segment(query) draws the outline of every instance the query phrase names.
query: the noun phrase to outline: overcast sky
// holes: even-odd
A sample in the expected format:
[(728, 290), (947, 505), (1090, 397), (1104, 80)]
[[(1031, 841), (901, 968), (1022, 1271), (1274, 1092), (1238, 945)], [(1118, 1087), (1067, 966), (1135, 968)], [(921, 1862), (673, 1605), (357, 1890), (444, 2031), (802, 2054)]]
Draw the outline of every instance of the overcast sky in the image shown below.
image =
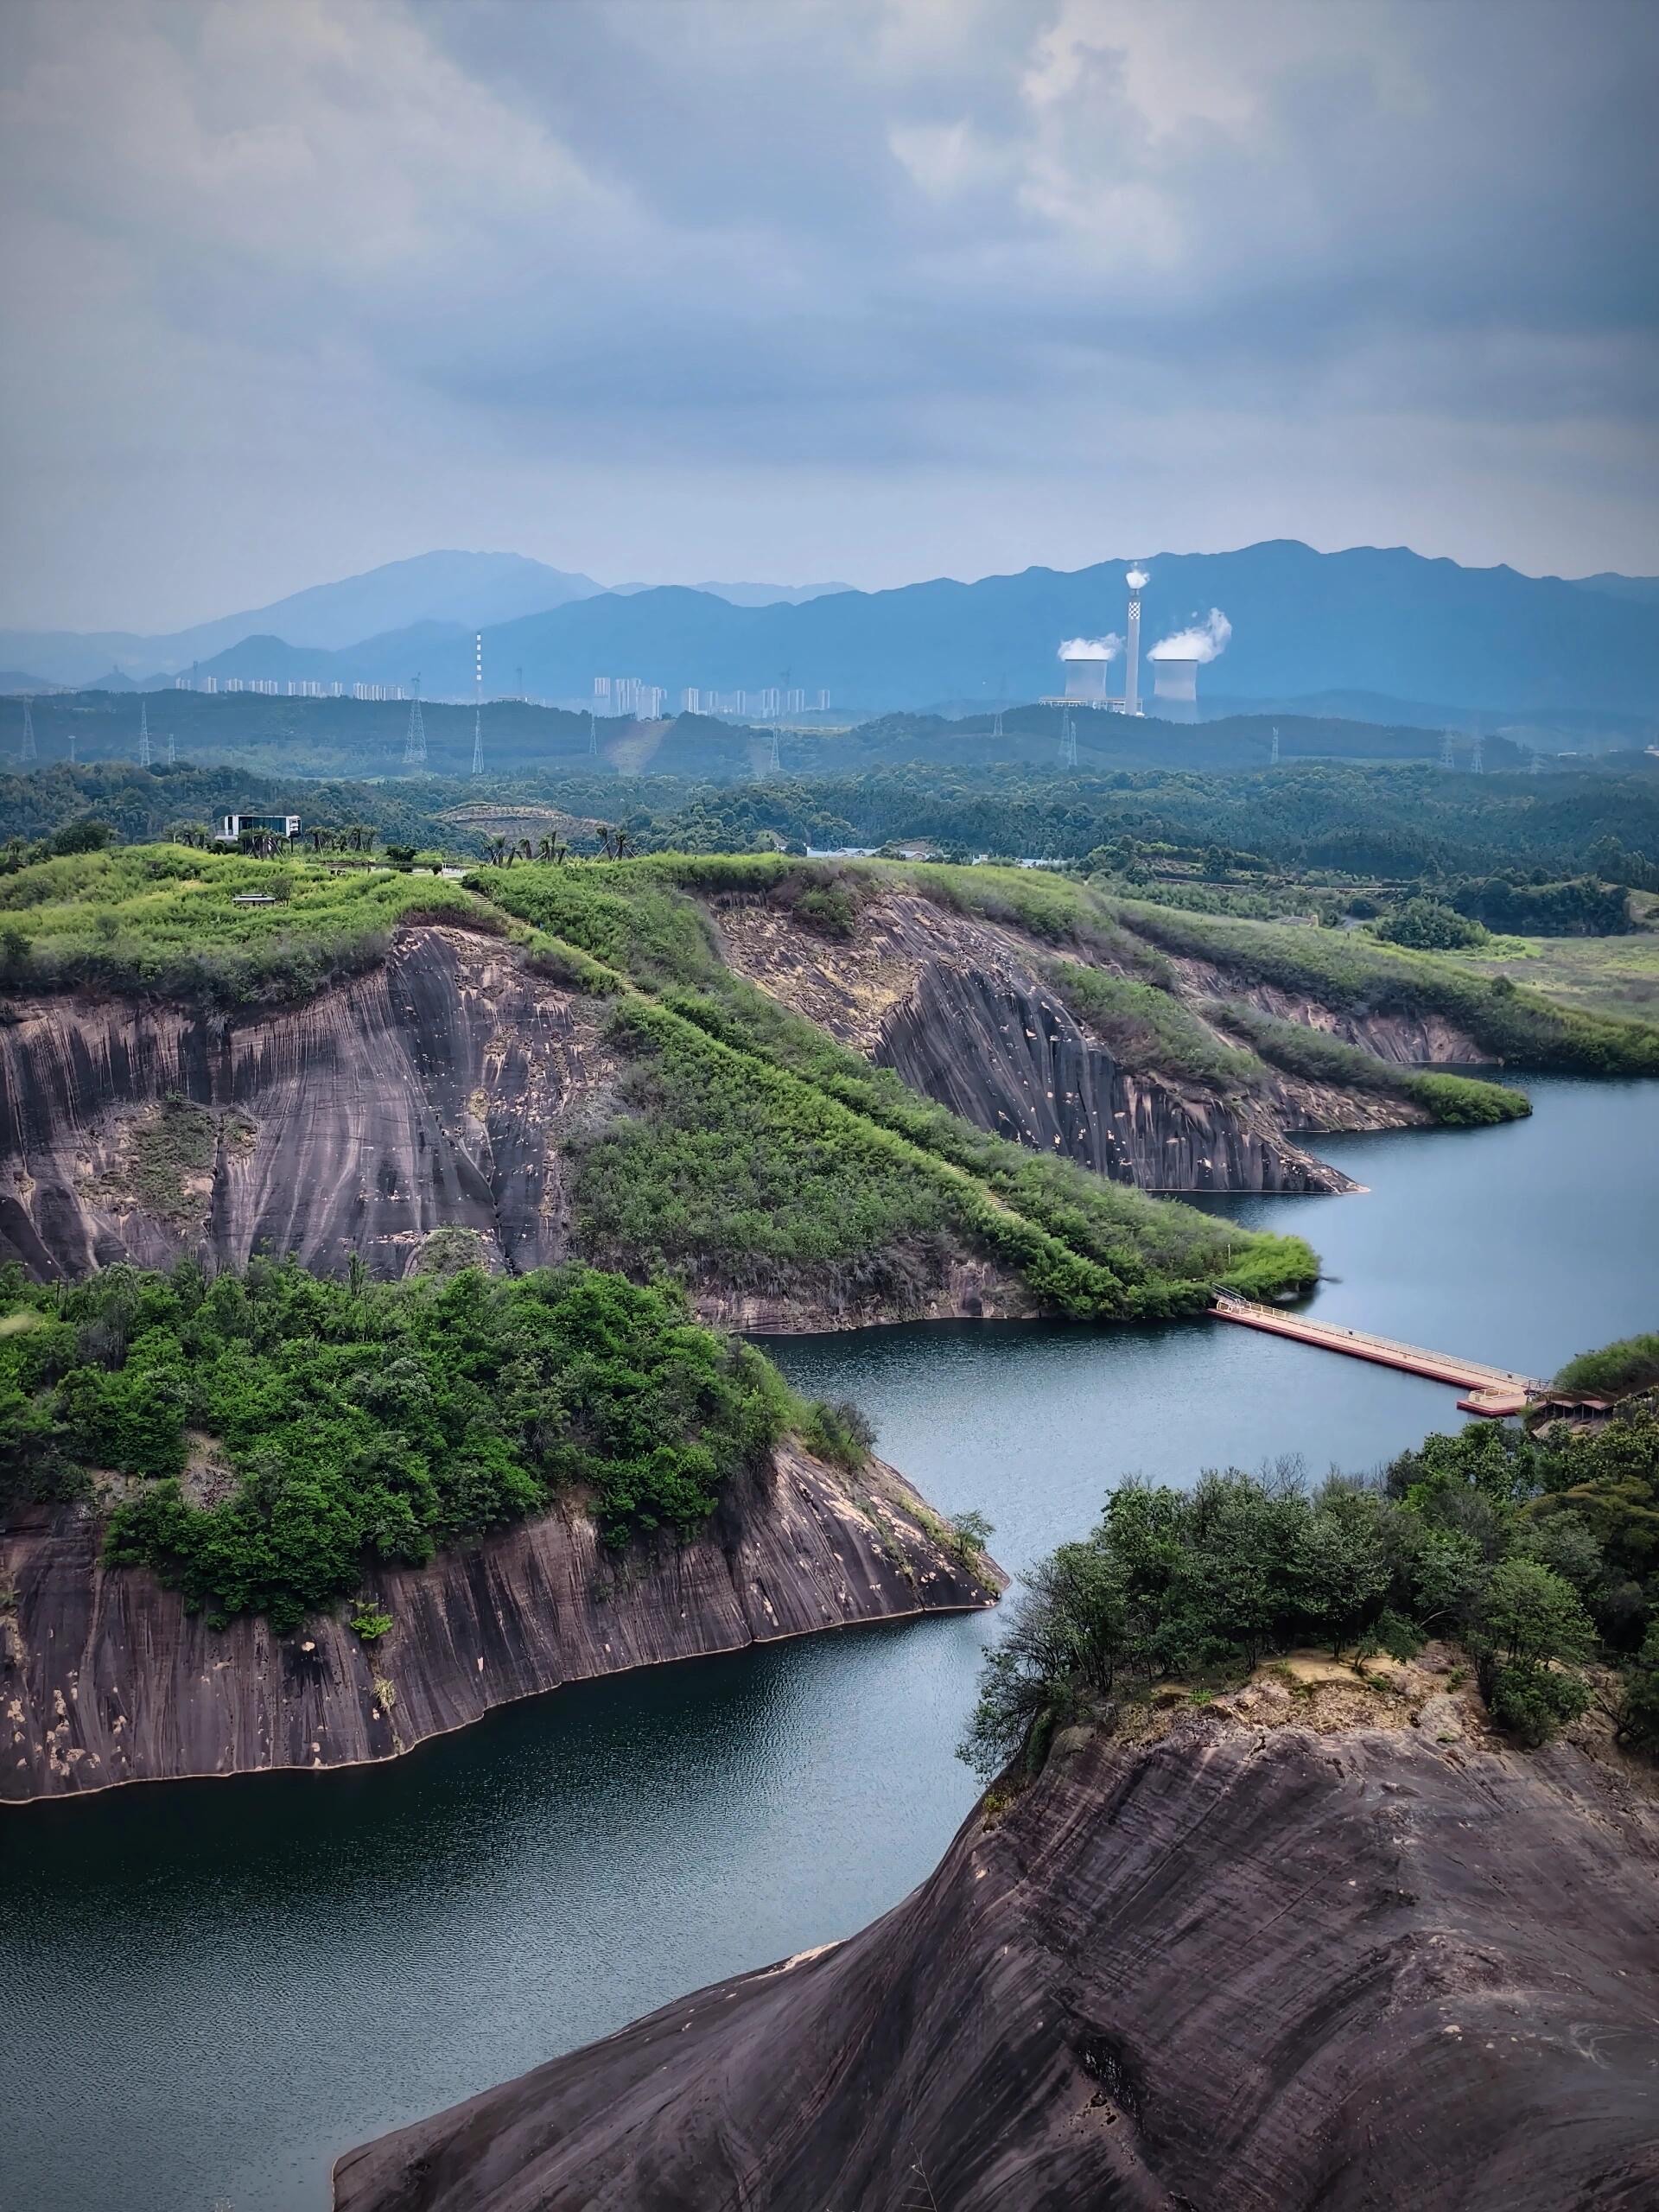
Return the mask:
[(1297, 535), (1323, 547), (1376, 542), (1538, 571), (1659, 570), (1654, 270), (1659, 7), (1642, 0), (4, 0), (1, 9), (0, 623), (161, 628), (257, 604), (306, 584), (437, 546), (515, 549), (607, 581), (842, 577), (867, 586)]

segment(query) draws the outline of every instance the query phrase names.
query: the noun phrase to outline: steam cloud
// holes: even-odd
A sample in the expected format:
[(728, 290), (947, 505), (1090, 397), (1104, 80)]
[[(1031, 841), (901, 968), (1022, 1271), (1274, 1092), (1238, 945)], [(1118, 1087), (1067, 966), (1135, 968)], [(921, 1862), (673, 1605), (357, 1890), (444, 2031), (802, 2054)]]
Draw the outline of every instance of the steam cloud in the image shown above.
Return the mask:
[(1064, 641), (1059, 649), (1059, 658), (1064, 660), (1080, 660), (1109, 662), (1116, 658), (1122, 649), (1122, 640), (1116, 632), (1098, 639), (1077, 638)]
[(1232, 626), (1228, 618), (1219, 609), (1212, 607), (1204, 621), (1159, 641), (1149, 651), (1150, 660), (1186, 660), (1205, 663), (1211, 661), (1224, 650), (1231, 636)]
[(1126, 580), (1128, 586), (1132, 591), (1138, 592), (1143, 588), (1149, 581), (1149, 574), (1137, 567), (1130, 569), (1128, 573)]

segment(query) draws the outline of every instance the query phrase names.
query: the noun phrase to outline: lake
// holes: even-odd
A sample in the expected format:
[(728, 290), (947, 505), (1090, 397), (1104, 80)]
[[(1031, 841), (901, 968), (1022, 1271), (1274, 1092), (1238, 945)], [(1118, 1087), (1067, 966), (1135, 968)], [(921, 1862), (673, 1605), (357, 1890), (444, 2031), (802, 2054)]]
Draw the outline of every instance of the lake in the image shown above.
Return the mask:
[[(0, 1818), (5, 2120), (0, 2167), (17, 2206), (51, 2212), (322, 2212), (334, 2154), (597, 2035), (701, 1983), (853, 1931), (931, 1870), (976, 1793), (954, 1752), (995, 1615), (861, 1630), (589, 1686), (508, 1710), (384, 1769), (140, 1788)], [(794, 1381), (811, 1392), (860, 1398), (878, 1425), (880, 1449), (946, 1511), (979, 1507), (997, 1527), (992, 1549), (1011, 1569), (1086, 1528), (1123, 1473), (1187, 1482), (1201, 1467), (1298, 1454), (1311, 1470), (1369, 1467), (1459, 1417), (1450, 1389), (1235, 1326), (1198, 1323), (1134, 1332), (1048, 1324), (933, 1325), (770, 1344)], [(1541, 1376), (1576, 1351), (1659, 1321), (1659, 1084), (1532, 1080), (1533, 1119), (1497, 1129), (1321, 1139), (1315, 1147), (1369, 1187), (1351, 1198), (1214, 1201), (1245, 1223), (1306, 1234), (1327, 1269), (1312, 1309), (1327, 1317)]]

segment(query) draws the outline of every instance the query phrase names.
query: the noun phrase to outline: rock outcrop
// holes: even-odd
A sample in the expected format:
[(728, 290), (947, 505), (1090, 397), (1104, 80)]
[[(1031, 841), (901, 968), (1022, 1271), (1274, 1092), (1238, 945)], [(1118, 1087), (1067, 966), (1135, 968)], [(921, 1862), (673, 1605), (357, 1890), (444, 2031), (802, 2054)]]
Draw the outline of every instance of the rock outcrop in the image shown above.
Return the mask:
[(1160, 1738), (1138, 1743), (1067, 1730), (1040, 1779), (1004, 1811), (976, 1810), (934, 1875), (885, 1918), (852, 1940), (716, 1986), (516, 2081), (340, 2158), (334, 2177), (339, 2212), (786, 2212), (841, 2205), (869, 2212), (1081, 2212), (1081, 2207), (1215, 2212), (1632, 2212), (1659, 2201), (1658, 2024), (1659, 1833), (1653, 1802), (1616, 1769), (1567, 1745), (1528, 1758), (1443, 1726), (1306, 1725), (1313, 1700), (1278, 1685), (1229, 1709), (1179, 1717)]
[(104, 1568), (98, 1518), (85, 1509), (34, 1510), (0, 1539), (0, 1802), (81, 1794), (128, 1782), (346, 1764), (390, 1758), (504, 1703), (584, 1679), (846, 1625), (987, 1606), (996, 1591), (967, 1567), (914, 1491), (879, 1461), (850, 1476), (785, 1446), (769, 1474), (734, 1480), (710, 1523), (689, 1541), (640, 1543), (619, 1558), (605, 1552), (587, 1516), (573, 1509), (513, 1527), (426, 1567), (367, 1572), (362, 1597), (393, 1619), (384, 1639), (365, 1647), (340, 1615), (317, 1618), (290, 1636), (274, 1636), (264, 1620), (244, 1616), (216, 1632), (144, 1570)]
[[(1255, 1191), (1295, 1194), (1351, 1191), (1351, 1179), (1299, 1145), (1290, 1132), (1405, 1127), (1427, 1118), (1406, 1099), (1277, 1077), (1261, 1094), (1220, 1095), (1170, 1073), (1128, 1070), (1042, 979), (1043, 948), (1012, 927), (947, 911), (910, 892), (888, 888), (862, 909), (849, 940), (825, 940), (761, 900), (727, 899), (716, 914), (722, 943), (732, 965), (801, 1014), (978, 1128), (1145, 1189), (1170, 1192)], [(1427, 1031), (1394, 1039), (1389, 1059), (1438, 1057)], [(1193, 971), (1194, 1001), (1205, 996)]]
[[(495, 1263), (519, 1268), (556, 1262), (569, 1249), (569, 1215), (556, 1137), (562, 1121), (611, 1077), (593, 1007), (531, 975), (505, 945), (452, 929), (422, 928), (400, 936), (382, 966), (292, 1009), (213, 1020), (162, 1004), (67, 995), (14, 1001), (0, 1029), (0, 1261), (16, 1258), (35, 1276), (72, 1276), (124, 1259), (159, 1266), (188, 1251), (216, 1266), (243, 1266), (253, 1252), (296, 1253), (308, 1267), (338, 1274), (355, 1253), (378, 1275), (401, 1275), (426, 1236), (442, 1226), (474, 1230)], [(168, 1143), (167, 1102), (191, 1103), (213, 1117), (199, 1157)]]

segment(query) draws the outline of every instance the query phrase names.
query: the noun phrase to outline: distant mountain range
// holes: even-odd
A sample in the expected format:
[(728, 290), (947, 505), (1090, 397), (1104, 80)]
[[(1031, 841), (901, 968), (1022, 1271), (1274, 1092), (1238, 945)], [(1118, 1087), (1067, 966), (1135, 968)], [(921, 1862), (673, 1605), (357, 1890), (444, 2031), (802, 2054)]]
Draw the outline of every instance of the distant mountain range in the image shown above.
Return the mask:
[[(1070, 574), (1040, 568), (964, 584), (944, 578), (872, 594), (835, 586), (613, 589), (512, 555), (426, 555), (166, 639), (130, 640), (119, 657), (133, 667), (164, 646), (177, 667), (182, 640), (204, 677), (403, 684), (418, 670), (428, 696), (471, 696), (474, 630), (482, 628), (486, 692), (567, 700), (589, 698), (595, 676), (632, 677), (664, 688), (672, 710), (683, 690), (826, 690), (836, 705), (878, 710), (1031, 700), (1060, 689), (1058, 647), (1064, 638), (1123, 629), (1126, 563), (1105, 563)], [(1296, 541), (1272, 541), (1219, 555), (1152, 555), (1143, 597), (1142, 650), (1218, 607), (1233, 626), (1225, 654), (1199, 673), (1200, 694), (1243, 703), (1360, 694), (1376, 702), (1434, 701), (1456, 712), (1651, 714), (1659, 695), (1659, 578), (1531, 578), (1505, 567), (1477, 570), (1397, 549), (1320, 553)], [(68, 647), (36, 633), (0, 632), (0, 661), (50, 680), (85, 683), (111, 668), (110, 638), (78, 639), (85, 667), (63, 676)]]
[[(198, 665), (251, 638), (275, 637), (290, 646), (336, 652), (426, 623), (442, 623), (461, 632), (495, 626), (613, 590), (628, 595), (653, 588), (641, 582), (607, 588), (590, 578), (512, 553), (436, 551), (396, 563), (336, 582), (312, 587), (265, 607), (219, 618), (172, 633), (0, 630), (0, 659), (31, 672), (44, 684), (90, 684), (112, 672), (152, 677)], [(709, 582), (694, 588), (746, 607), (800, 601), (850, 588), (836, 582), (799, 586)]]

